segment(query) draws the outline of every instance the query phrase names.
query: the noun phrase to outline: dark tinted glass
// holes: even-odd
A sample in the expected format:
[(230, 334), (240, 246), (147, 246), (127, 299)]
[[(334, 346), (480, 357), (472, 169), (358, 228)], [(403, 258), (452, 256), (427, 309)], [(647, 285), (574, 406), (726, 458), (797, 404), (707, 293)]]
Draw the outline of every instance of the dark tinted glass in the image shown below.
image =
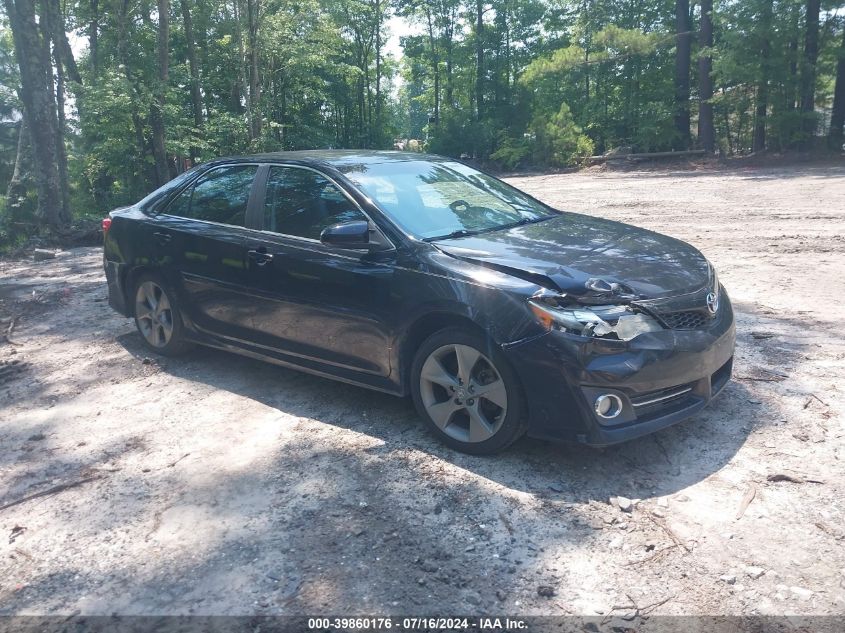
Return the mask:
[(324, 176), (307, 169), (287, 167), (271, 167), (268, 181), (264, 209), (264, 229), (273, 232), (318, 240), (323, 229), (338, 223), (359, 220), (367, 220), (366, 216), (350, 202), (340, 190)]
[(157, 212), (161, 209), (156, 208), (163, 204), (171, 193), (177, 189), (185, 182), (192, 178), (198, 170), (202, 169), (202, 166), (196, 166), (174, 178), (158, 189), (149, 194), (138, 203), (139, 207), (145, 210), (152, 210)]
[(215, 169), (206, 174), (193, 186), (182, 192), (168, 207), (167, 213), (177, 216), (239, 226), (244, 226), (251, 186), (258, 167), (251, 165), (237, 165)]

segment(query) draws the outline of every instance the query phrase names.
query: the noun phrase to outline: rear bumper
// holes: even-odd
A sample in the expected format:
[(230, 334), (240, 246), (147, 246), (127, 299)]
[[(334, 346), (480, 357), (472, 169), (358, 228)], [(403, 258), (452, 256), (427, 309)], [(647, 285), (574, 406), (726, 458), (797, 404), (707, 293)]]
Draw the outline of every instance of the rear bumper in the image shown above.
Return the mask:
[(134, 316), (130, 313), (126, 298), (126, 293), (123, 284), (126, 277), (122, 269), (125, 265), (117, 262), (108, 261), (105, 257), (103, 261), (108, 289), (108, 303), (113, 309), (122, 315), (129, 317)]
[[(735, 327), (732, 308), (725, 292), (719, 315), (709, 328), (697, 330), (666, 330), (644, 334), (628, 342), (579, 337), (556, 331), (531, 340), (504, 346), (504, 351), (520, 375), (528, 402), (530, 436), (554, 440), (572, 440), (595, 446), (611, 445), (648, 434), (686, 419), (703, 409), (726, 385), (731, 375), (735, 342)], [(615, 394), (623, 404), (619, 415), (610, 420), (600, 418), (594, 411), (593, 403), (600, 394)]]

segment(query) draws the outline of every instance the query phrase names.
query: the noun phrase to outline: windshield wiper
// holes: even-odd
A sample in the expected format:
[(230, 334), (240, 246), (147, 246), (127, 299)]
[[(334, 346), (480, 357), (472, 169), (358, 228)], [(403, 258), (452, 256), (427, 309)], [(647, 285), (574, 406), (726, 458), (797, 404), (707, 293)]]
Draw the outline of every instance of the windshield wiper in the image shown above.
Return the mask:
[(490, 232), (509, 229), (528, 224), (535, 223), (555, 217), (550, 215), (551, 216), (543, 216), (539, 218), (522, 218), (514, 222), (492, 227), (486, 228), (475, 232), (475, 233)]
[(519, 226), (540, 222), (555, 217), (551, 215), (535, 218), (522, 218), (514, 222), (475, 230), (459, 229), (444, 235), (425, 238), (422, 240), (427, 242), (457, 238), (513, 228)]
[(437, 236), (425, 238), (422, 240), (427, 242), (450, 239), (474, 235), (481, 231), (472, 231), (465, 229), (458, 229), (448, 234)]

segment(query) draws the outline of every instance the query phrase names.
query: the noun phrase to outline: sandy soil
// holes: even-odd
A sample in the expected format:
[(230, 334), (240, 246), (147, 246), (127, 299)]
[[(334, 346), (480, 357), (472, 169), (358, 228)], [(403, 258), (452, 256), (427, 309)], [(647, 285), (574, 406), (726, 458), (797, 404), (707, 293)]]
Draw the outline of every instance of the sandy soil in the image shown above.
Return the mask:
[[(0, 510), (0, 614), (191, 614), (396, 614), (502, 613), (634, 616), (656, 614), (845, 614), (845, 425), (841, 406), (845, 376), (845, 166), (614, 173), (600, 170), (513, 178), (513, 182), (556, 206), (630, 222), (689, 240), (715, 262), (735, 304), (739, 329), (735, 379), (713, 406), (687, 422), (644, 439), (602, 451), (523, 440), (505, 454), (490, 458), (469, 457), (443, 448), (423, 431), (409, 402), (215, 351), (199, 350), (180, 360), (149, 359), (131, 322), (109, 310), (98, 248), (72, 249), (47, 262), (0, 262), (0, 317), (19, 315), (9, 343), (0, 345), (0, 507), (37, 493), (47, 493)], [(638, 501), (629, 514), (608, 503), (617, 494)]]

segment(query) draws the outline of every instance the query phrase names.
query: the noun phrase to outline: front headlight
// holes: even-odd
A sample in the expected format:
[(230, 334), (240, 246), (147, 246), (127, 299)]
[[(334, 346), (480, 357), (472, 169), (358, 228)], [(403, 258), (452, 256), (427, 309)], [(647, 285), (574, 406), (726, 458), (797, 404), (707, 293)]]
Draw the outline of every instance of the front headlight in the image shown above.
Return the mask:
[(529, 307), (540, 323), (549, 330), (556, 329), (587, 337), (615, 338), (620, 340), (627, 341), (647, 332), (662, 330), (662, 326), (652, 317), (643, 313), (635, 312), (629, 305), (579, 306), (574, 307), (557, 304), (561, 296), (542, 292), (535, 295), (528, 301)]

